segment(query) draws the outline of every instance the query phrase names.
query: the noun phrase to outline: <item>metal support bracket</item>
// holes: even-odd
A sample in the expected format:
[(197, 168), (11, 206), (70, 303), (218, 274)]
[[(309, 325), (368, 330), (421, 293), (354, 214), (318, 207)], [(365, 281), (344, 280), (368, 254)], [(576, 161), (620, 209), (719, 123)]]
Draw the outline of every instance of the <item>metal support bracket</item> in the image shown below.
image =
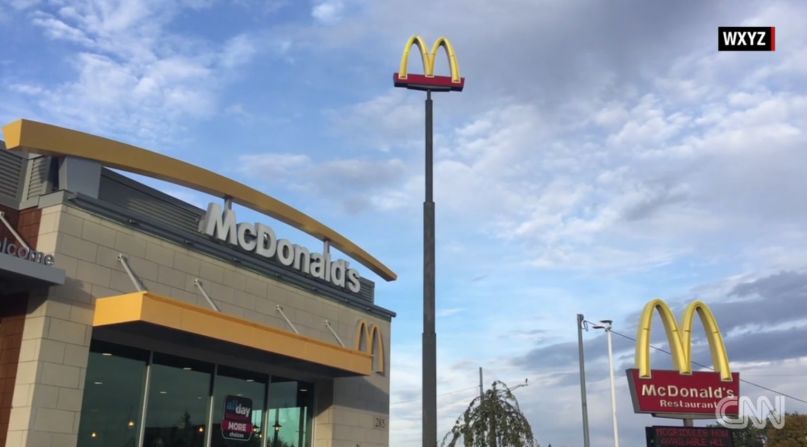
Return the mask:
[(297, 329), (287, 316), (283, 310), (282, 306), (278, 305), (275, 306), (276, 310), (281, 316), (285, 321), (289, 327), (294, 333), (299, 335), (299, 331)]
[(216, 305), (204, 288), (202, 283), (199, 278), (195, 278), (193, 282), (194, 284), (213, 310), (218, 311), (216, 312), (221, 312), (220, 308)]
[(122, 254), (118, 254), (117, 258), (119, 262), (122, 266), (129, 277), (129, 278), (137, 291), (145, 291), (146, 289), (134, 273), (129, 265), (126, 257)]
[(25, 249), (30, 251), (30, 247), (28, 245), (15, 229), (5, 217), (5, 213), (0, 210), (0, 220), (14, 237), (20, 245), (24, 247)]
[(345, 348), (346, 346), (345, 344), (336, 332), (329, 321), (327, 319), (323, 321), (325, 325), (329, 330), (333, 336), (337, 341), (341, 347)]

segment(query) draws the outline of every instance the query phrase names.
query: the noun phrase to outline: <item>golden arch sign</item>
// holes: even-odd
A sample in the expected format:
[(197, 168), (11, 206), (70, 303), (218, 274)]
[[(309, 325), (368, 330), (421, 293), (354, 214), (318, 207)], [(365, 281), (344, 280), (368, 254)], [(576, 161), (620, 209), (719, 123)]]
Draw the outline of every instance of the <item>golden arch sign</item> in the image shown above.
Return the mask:
[(354, 349), (361, 352), (366, 352), (372, 356), (372, 371), (383, 374), (385, 370), (385, 354), (383, 333), (379, 325), (367, 323), (365, 320), (360, 320), (357, 325), (354, 341)]
[(695, 301), (688, 305), (684, 312), (680, 328), (677, 323), (674, 315), (668, 305), (662, 299), (656, 299), (646, 304), (644, 308), (637, 333), (636, 354), (636, 366), (640, 372), (640, 377), (647, 378), (651, 376), (650, 359), (650, 338), (653, 314), (657, 309), (662, 320), (673, 357), (673, 362), (680, 374), (692, 374), (691, 348), (692, 344), (691, 336), (695, 315), (698, 315), (705, 329), (715, 371), (720, 373), (721, 380), (731, 381), (731, 375), (726, 348), (714, 316), (709, 307), (701, 301)]
[[(394, 86), (418, 90), (447, 91), (451, 90), (460, 91), (464, 88), (464, 80), (461, 76), (454, 47), (446, 37), (442, 36), (435, 41), (430, 52), (423, 38), (418, 35), (413, 35), (407, 42), (404, 48), (398, 73), (394, 74)], [(409, 57), (413, 46), (418, 48), (424, 69), (424, 74), (410, 74), (408, 70)], [(449, 64), (450, 76), (437, 76), (434, 72), (437, 55), (441, 47), (445, 52)]]
[[(650, 413), (657, 416), (676, 418), (714, 418), (716, 409), (722, 399), (739, 396), (739, 374), (731, 372), (725, 344), (714, 315), (706, 304), (698, 300), (691, 303), (685, 308), (680, 324), (667, 304), (662, 299), (655, 299), (646, 304), (641, 315), (636, 338), (635, 368), (626, 370), (635, 412), (640, 413)], [(658, 310), (667, 337), (675, 370), (651, 370), (650, 355), (650, 341), (653, 317)], [(696, 315), (702, 322), (710, 349), (714, 371), (692, 371), (692, 330)]]

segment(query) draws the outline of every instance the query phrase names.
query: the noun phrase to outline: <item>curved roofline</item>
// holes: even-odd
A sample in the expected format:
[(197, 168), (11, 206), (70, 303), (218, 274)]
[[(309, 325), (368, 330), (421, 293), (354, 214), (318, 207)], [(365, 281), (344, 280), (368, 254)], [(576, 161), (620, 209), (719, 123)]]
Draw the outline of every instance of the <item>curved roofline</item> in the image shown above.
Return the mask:
[(321, 240), (328, 242), (387, 281), (396, 280), (397, 276), (393, 271), (353, 242), (329, 227), (304, 213), (272, 197), (241, 183), (200, 167), (154, 152), (128, 144), (89, 134), (35, 121), (21, 119), (7, 125), (3, 128), (7, 150), (20, 150), (52, 156), (72, 156), (96, 161), (107, 166), (174, 183), (216, 196), (230, 199), (234, 202), (283, 222)]

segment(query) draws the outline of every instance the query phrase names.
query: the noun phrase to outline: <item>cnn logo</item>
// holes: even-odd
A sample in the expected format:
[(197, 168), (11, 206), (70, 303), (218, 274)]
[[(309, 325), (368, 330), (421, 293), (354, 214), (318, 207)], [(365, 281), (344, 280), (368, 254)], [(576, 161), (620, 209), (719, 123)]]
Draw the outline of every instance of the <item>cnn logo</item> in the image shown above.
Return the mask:
[[(782, 429), (785, 424), (785, 396), (775, 396), (773, 404), (767, 396), (758, 396), (755, 403), (749, 396), (729, 396), (720, 400), (715, 408), (715, 415), (718, 423), (722, 426), (729, 429), (740, 429), (747, 428), (751, 423), (755, 428), (764, 429), (769, 422), (776, 429)], [(734, 407), (739, 411), (729, 411)], [(732, 417), (729, 413), (738, 415)]]

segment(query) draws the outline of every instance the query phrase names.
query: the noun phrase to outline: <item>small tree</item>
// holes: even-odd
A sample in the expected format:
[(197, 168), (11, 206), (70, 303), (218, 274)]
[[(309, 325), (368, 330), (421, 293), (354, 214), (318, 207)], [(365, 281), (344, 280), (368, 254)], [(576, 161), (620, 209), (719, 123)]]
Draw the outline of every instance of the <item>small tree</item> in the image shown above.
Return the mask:
[(472, 400), (466, 410), (457, 419), (453, 428), (443, 437), (442, 446), (456, 447), (461, 438), (463, 447), (538, 447), (533, 434), (531, 426), (521, 411), (516, 398), (511, 389), (504, 382), (497, 381), (483, 395)]
[(785, 426), (781, 429), (777, 429), (769, 425), (767, 432), (767, 441), (766, 446), (771, 447), (807, 447), (807, 415), (795, 413), (785, 413)]

